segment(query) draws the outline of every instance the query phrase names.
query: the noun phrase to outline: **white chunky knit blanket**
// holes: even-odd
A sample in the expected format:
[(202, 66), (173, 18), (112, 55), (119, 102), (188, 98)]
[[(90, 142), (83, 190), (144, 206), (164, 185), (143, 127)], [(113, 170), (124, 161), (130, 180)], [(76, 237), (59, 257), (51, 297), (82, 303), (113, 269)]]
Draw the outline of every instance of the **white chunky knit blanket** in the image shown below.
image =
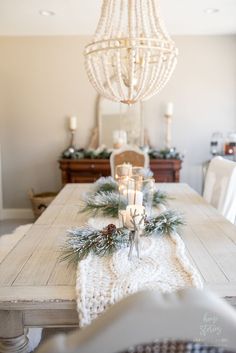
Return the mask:
[[(146, 289), (154, 289), (163, 292), (170, 292), (178, 290), (185, 287), (202, 287), (202, 280), (198, 272), (189, 261), (186, 255), (184, 243), (178, 234), (172, 234), (161, 237), (145, 237), (141, 239), (141, 257), (139, 260), (134, 253), (132, 261), (128, 261), (128, 249), (123, 249), (119, 251), (111, 256), (103, 257), (98, 257), (90, 254), (86, 259), (78, 263), (76, 288), (77, 296), (77, 309), (79, 317), (80, 328), (89, 324), (105, 310), (113, 304), (132, 293)], [(103, 228), (110, 222), (106, 219), (97, 219), (89, 219), (89, 224), (98, 228)]]

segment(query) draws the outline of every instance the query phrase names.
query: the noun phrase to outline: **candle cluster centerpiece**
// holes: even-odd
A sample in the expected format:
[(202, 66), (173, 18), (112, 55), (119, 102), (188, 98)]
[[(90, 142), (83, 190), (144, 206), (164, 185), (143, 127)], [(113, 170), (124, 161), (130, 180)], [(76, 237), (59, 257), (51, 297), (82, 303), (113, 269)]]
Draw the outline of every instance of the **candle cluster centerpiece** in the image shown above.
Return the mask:
[(129, 258), (131, 260), (133, 252), (134, 248), (139, 259), (140, 257), (140, 239), (142, 232), (144, 228), (146, 218), (151, 216), (152, 200), (153, 199), (154, 185), (155, 181), (151, 177), (145, 178), (142, 172), (143, 168), (137, 167), (132, 168), (132, 174), (128, 175), (126, 174), (126, 170), (124, 170), (125, 174), (120, 176), (117, 181), (118, 181), (118, 186), (120, 199), (118, 215), (119, 217), (120, 226), (125, 227), (129, 230), (130, 243)]
[[(100, 256), (109, 256), (123, 248), (128, 248), (127, 254), (130, 261), (133, 257), (134, 249), (138, 258), (141, 258), (142, 243), (141, 239), (148, 236), (161, 235), (167, 235), (175, 232), (177, 228), (183, 224), (182, 216), (176, 212), (171, 210), (167, 210), (164, 205), (170, 197), (164, 192), (156, 188), (155, 181), (150, 170), (145, 168), (128, 164), (117, 165), (115, 172), (115, 180), (111, 177), (102, 177), (96, 181), (90, 191), (85, 196), (79, 212), (85, 212), (90, 213), (93, 217), (102, 216), (100, 219), (90, 218), (94, 226), (88, 225), (75, 228), (69, 231), (68, 239), (66, 245), (63, 249), (62, 260), (68, 260), (69, 262), (80, 261), (86, 257), (90, 253)], [(144, 247), (146, 241), (143, 241)], [(161, 210), (159, 206), (163, 206)]]
[[(156, 214), (161, 212), (166, 209), (167, 202), (170, 198), (168, 194), (164, 191), (157, 189), (156, 185), (154, 185), (154, 179), (152, 179), (152, 172), (148, 169), (137, 167), (131, 167), (131, 172), (127, 176), (127, 170), (123, 169), (126, 175), (120, 175), (116, 180), (111, 177), (102, 177), (95, 182), (93, 188), (87, 193), (85, 193), (81, 204), (80, 212), (84, 212), (93, 216), (100, 216), (111, 217), (118, 218), (120, 210), (125, 211), (133, 192), (130, 190), (128, 199), (127, 195), (127, 180), (131, 177), (137, 177), (136, 174), (140, 174), (143, 179), (143, 200), (145, 204), (147, 214), (151, 216), (151, 210), (154, 209)], [(126, 190), (122, 196), (120, 192), (122, 188)], [(136, 192), (136, 196), (140, 198), (140, 194)]]

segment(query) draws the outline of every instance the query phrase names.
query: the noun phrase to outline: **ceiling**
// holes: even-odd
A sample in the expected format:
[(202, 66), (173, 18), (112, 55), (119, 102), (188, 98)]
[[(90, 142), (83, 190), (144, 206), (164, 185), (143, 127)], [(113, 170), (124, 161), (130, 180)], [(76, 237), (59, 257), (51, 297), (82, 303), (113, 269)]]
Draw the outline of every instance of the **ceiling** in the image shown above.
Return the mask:
[[(88, 35), (94, 32), (99, 16), (102, 0), (0, 0), (0, 35)], [(166, 23), (169, 33), (177, 35), (201, 35), (236, 34), (236, 0), (160, 0), (161, 5), (162, 15)], [(39, 10), (50, 10), (55, 12), (55, 16), (49, 17), (39, 16)], [(215, 8), (221, 10), (215, 14), (207, 14), (203, 11), (208, 8)]]

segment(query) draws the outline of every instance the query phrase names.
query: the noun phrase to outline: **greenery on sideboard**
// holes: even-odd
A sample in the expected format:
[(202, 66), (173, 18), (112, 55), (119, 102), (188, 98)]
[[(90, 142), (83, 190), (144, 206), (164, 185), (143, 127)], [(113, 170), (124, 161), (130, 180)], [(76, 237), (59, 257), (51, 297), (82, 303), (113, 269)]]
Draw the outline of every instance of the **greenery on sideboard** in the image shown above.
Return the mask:
[(177, 148), (172, 148), (168, 149), (161, 149), (163, 150), (150, 149), (148, 153), (151, 160), (152, 159), (172, 159), (183, 160), (184, 157), (183, 154), (182, 154), (175, 149)]
[[(102, 147), (103, 148), (85, 150), (87, 149), (78, 149), (73, 152), (72, 153), (67, 150), (62, 153), (61, 158), (64, 159), (72, 159), (76, 160), (83, 159), (109, 159), (112, 152), (112, 151)], [(175, 148), (170, 148), (172, 149), (161, 149), (163, 150), (150, 149), (147, 151), (149, 155), (150, 159), (174, 159), (181, 160), (183, 159), (183, 155), (178, 152)]]

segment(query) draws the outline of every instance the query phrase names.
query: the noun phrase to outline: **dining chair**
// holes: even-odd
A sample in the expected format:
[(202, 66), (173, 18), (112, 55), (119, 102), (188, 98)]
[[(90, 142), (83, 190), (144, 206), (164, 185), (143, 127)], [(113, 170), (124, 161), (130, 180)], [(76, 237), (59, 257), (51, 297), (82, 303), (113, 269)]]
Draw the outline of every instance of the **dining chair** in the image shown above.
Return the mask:
[(230, 161), (219, 156), (214, 158), (213, 158), (209, 165), (206, 175), (203, 197), (208, 202), (214, 207), (226, 218), (232, 223), (234, 224), (236, 220), (236, 162)]
[(137, 147), (131, 146), (126, 146), (122, 148), (117, 150), (113, 151), (110, 157), (110, 162), (111, 174), (114, 179), (115, 175), (115, 169), (117, 165), (120, 165), (124, 163), (129, 163), (134, 166), (148, 168), (149, 166), (149, 158), (148, 154), (142, 151)]
[[(223, 346), (229, 350), (236, 350), (236, 311), (227, 302), (210, 292), (191, 288), (168, 294), (162, 294), (157, 291), (145, 291), (134, 294), (113, 305), (97, 319), (88, 326), (67, 335), (63, 334), (57, 336), (46, 342), (38, 349), (37, 353), (126, 353), (131, 352), (135, 353), (150, 352), (167, 353), (171, 352), (176, 353), (181, 351), (181, 353), (200, 352), (200, 349), (195, 350), (197, 343), (200, 348), (203, 344), (219, 347)], [(150, 347), (146, 350), (140, 350), (142, 346)], [(166, 345), (173, 348), (167, 352)], [(181, 341), (182, 343), (181, 350), (177, 349)], [(157, 344), (160, 350), (154, 350)], [(193, 350), (188, 349), (191, 345)], [(205, 348), (204, 352), (209, 352)], [(216, 352), (211, 349), (211, 353)]]

